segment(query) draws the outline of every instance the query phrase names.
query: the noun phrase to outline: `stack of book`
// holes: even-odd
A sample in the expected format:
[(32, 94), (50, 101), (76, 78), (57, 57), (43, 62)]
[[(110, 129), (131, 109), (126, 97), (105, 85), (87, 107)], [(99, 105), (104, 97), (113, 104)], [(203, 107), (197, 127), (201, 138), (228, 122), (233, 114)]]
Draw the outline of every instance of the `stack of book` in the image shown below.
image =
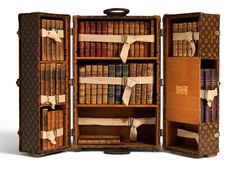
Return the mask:
[[(97, 65), (91, 65), (79, 66), (79, 76), (82, 77), (134, 77), (149, 76), (153, 76), (154, 64), (152, 63), (130, 63), (126, 64), (119, 64)], [(126, 86), (118, 85), (96, 84), (89, 84), (79, 83), (79, 103), (82, 104), (122, 104), (122, 97), (125, 87)], [(132, 92), (130, 98), (129, 104), (153, 104), (153, 84), (137, 84), (132, 88)]]
[[(63, 128), (64, 121), (64, 117), (63, 112), (62, 110), (49, 111), (48, 109), (42, 109), (41, 114), (41, 131), (47, 132), (52, 131), (54, 131), (58, 129)], [(41, 146), (42, 150), (46, 151), (47, 150), (56, 149), (64, 146), (63, 138), (63, 134), (62, 136), (56, 137), (56, 144), (53, 144), (50, 140), (46, 139), (42, 139), (41, 142)], [(53, 134), (56, 135), (56, 133)]]
[[(130, 21), (80, 21), (78, 25), (79, 25), (79, 34), (86, 34), (107, 35), (147, 35), (154, 34), (154, 25), (155, 25), (154, 21)], [(119, 43), (114, 43), (88, 42), (80, 41), (78, 44), (78, 51), (79, 49), (78, 56), (81, 57), (119, 57), (123, 44)], [(135, 42), (131, 46), (129, 52), (128, 57), (154, 57), (154, 43)]]

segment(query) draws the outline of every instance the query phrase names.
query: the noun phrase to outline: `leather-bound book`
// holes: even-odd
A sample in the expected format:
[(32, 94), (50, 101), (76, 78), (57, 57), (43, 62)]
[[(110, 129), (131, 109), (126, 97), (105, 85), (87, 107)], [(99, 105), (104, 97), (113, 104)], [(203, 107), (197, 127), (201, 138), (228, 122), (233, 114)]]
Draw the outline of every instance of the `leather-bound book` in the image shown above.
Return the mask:
[[(211, 69), (205, 69), (205, 89), (207, 90), (211, 90), (212, 86), (211, 77)], [(205, 105), (205, 122), (210, 122), (212, 119), (212, 108), (210, 107), (206, 104)]]
[(56, 95), (60, 95), (61, 85), (61, 64), (59, 63), (57, 64), (56, 65)]
[[(85, 57), (90, 57), (90, 42), (86, 41), (85, 44), (85, 50), (84, 48)], [(90, 34), (90, 28), (91, 30), (90, 26), (90, 23), (91, 22), (87, 21), (85, 23), (85, 34)]]
[[(52, 55), (52, 59), (53, 61), (57, 60), (56, 53), (56, 42), (53, 38), (51, 41)], [(51, 20), (51, 23), (52, 29), (56, 29), (56, 20)]]
[[(145, 57), (149, 57), (150, 55), (150, 43), (145, 42), (144, 45), (144, 55)], [(145, 21), (144, 24), (144, 34), (146, 35), (150, 34), (150, 21)]]
[(51, 96), (55, 96), (56, 94), (56, 64), (54, 63), (51, 64), (51, 68), (50, 83), (50, 94)]
[[(125, 77), (129, 77), (129, 64), (122, 64), (122, 76)], [(124, 84), (122, 87), (121, 94), (121, 100), (125, 89), (125, 88)]]
[[(85, 55), (85, 42), (81, 41), (79, 41), (78, 44), (78, 48), (79, 52), (78, 53), (79, 57), (84, 57)], [(84, 21), (80, 21), (78, 25), (79, 25), (78, 30), (79, 34), (85, 34), (85, 22)]]
[[(136, 68), (137, 64), (135, 63), (130, 63), (129, 71), (130, 75), (130, 77), (136, 77)], [(135, 94), (136, 88), (135, 90), (136, 86), (135, 86), (133, 87), (132, 88), (132, 92), (131, 93), (130, 100), (129, 104), (135, 104)]]
[[(183, 56), (183, 40), (178, 40), (178, 56), (181, 57)], [(178, 23), (178, 32), (181, 33), (183, 32), (183, 23)]]
[[(60, 121), (59, 110), (57, 110), (55, 111), (56, 125), (56, 129), (59, 129), (60, 127), (60, 123), (59, 125)], [(58, 150), (59, 146), (59, 137), (57, 137), (56, 140), (56, 147)]]
[[(103, 89), (103, 85), (102, 84), (98, 84), (97, 87), (97, 104), (102, 104)], [(97, 65), (97, 75), (98, 77), (102, 77), (103, 75), (103, 65)]]
[[(85, 84), (85, 102), (86, 104), (90, 104), (91, 102), (91, 84)], [(86, 65), (85, 68), (85, 72), (86, 70), (85, 75), (87, 77), (91, 77), (92, 70), (92, 66), (90, 65)]]
[[(84, 94), (86, 94), (85, 87), (86, 84), (82, 83), (80, 83), (79, 86), (79, 104), (85, 104), (85, 99), (86, 95)], [(85, 77), (86, 75), (85, 76), (86, 73), (85, 66), (80, 66), (79, 69), (79, 76), (81, 77)]]
[[(141, 84), (136, 84), (135, 89), (136, 87), (135, 94), (135, 104), (141, 104)], [(137, 77), (141, 77), (142, 75), (142, 63), (137, 63), (136, 70), (136, 75)]]
[[(200, 104), (201, 108), (201, 122), (205, 122), (205, 101), (206, 100), (202, 99), (200, 101), (201, 106)], [(201, 78), (200, 83), (201, 81), (200, 85), (202, 91), (203, 90), (205, 89), (205, 70), (203, 69), (201, 69)]]
[[(101, 56), (103, 57), (107, 57), (108, 55), (108, 43), (104, 42), (101, 44), (102, 49), (101, 47)], [(103, 21), (102, 24), (102, 31), (101, 31), (103, 35), (107, 35), (108, 33), (108, 22), (107, 21)]]
[[(113, 43), (113, 56), (115, 57), (119, 57), (119, 51), (118, 53), (119, 49), (119, 43)], [(119, 21), (114, 21), (113, 24), (113, 34), (115, 35), (119, 35)]]
[[(141, 104), (147, 104), (147, 84), (141, 84)], [(148, 64), (144, 63), (142, 65), (142, 75), (143, 77), (147, 76), (147, 65)]]
[[(47, 122), (48, 123), (47, 126), (47, 131), (51, 131), (52, 129), (52, 111), (48, 111)], [(52, 145), (50, 140), (47, 139), (47, 144), (48, 150), (51, 150), (52, 149)]]
[[(42, 37), (41, 40), (42, 38), (41, 47), (41, 60), (45, 61), (46, 59), (47, 61), (47, 45), (46, 47), (47, 43), (47, 37)], [(41, 24), (42, 29), (47, 29), (47, 20), (46, 19), (42, 19)]]
[(51, 87), (50, 89), (50, 83), (51, 69), (51, 64), (47, 63), (46, 65), (45, 80), (45, 85), (46, 83), (45, 90), (45, 95), (50, 96), (50, 91)]
[[(185, 40), (183, 40), (182, 43), (183, 43), (182, 48), (183, 48), (182, 50), (182, 54), (185, 58), (187, 55), (187, 43), (189, 43)], [(188, 31), (187, 24), (188, 23), (182, 23), (183, 29), (182, 28), (183, 32), (187, 32)]]
[(63, 63), (61, 65), (61, 95), (65, 95), (66, 93), (66, 65), (67, 64)]
[[(143, 42), (138, 43), (141, 45), (139, 45), (140, 47), (140, 53), (139, 51), (140, 55), (138, 56), (143, 57), (145, 56), (145, 43)], [(140, 30), (139, 34), (142, 35), (146, 34), (145, 33), (145, 30), (144, 21), (140, 21), (139, 24)]]
[[(107, 104), (108, 102), (108, 84), (103, 84), (102, 88), (103, 86), (103, 92), (101, 93), (103, 93), (102, 97), (103, 101), (103, 104)], [(108, 77), (108, 65), (104, 65), (103, 68), (103, 77)]]
[[(134, 44), (134, 45), (135, 55), (134, 53), (135, 57), (140, 57), (140, 42), (136, 42), (132, 44)], [(140, 35), (140, 22), (139, 21), (135, 21), (135, 35)]]
[[(214, 98), (212, 102), (212, 121), (214, 122), (218, 120), (217, 111), (218, 111), (217, 108), (218, 102), (217, 104), (218, 100), (218, 97), (217, 96), (215, 97)], [(212, 85), (211, 89), (214, 90), (216, 87), (217, 89), (217, 71), (216, 69), (212, 69), (211, 73), (212, 77), (211, 79), (212, 81)]]
[[(47, 117), (48, 113), (48, 109), (42, 109), (41, 116), (41, 131), (47, 131), (47, 130), (48, 126), (47, 128), (48, 122)], [(41, 139), (41, 142), (42, 150), (46, 151), (48, 148), (48, 143), (47, 139)]]
[[(178, 56), (178, 41), (177, 40), (173, 40), (173, 56), (176, 56), (174, 57)], [(178, 24), (177, 23), (173, 23), (173, 33), (177, 33), (178, 31)]]
[[(197, 32), (198, 30), (198, 22), (192, 22), (192, 32)], [(196, 40), (194, 40), (195, 44), (195, 52), (194, 56), (197, 56), (198, 54), (198, 41)]]
[[(129, 24), (129, 35), (135, 35), (135, 22), (131, 21)], [(135, 48), (134, 43), (130, 45), (129, 55), (130, 57), (134, 57), (135, 55)]]
[[(96, 55), (96, 43), (94, 42), (90, 42), (90, 55), (91, 57), (95, 57)], [(91, 21), (90, 24), (90, 34), (96, 34), (96, 22), (95, 21)]]
[[(91, 104), (96, 104), (97, 102), (97, 84), (91, 84)], [(92, 72), (92, 77), (97, 77), (98, 73), (98, 66), (96, 65), (92, 65), (92, 70), (91, 68)]]
[[(187, 56), (189, 56), (189, 58), (192, 54), (192, 49), (189, 42), (187, 42)], [(188, 31), (192, 31), (192, 22), (188, 22), (187, 25), (187, 29)]]
[[(150, 44), (150, 57), (154, 57), (155, 55), (155, 44), (156, 43), (152, 42)], [(151, 35), (154, 35), (155, 33), (155, 27), (156, 29), (155, 24), (155, 20), (151, 20), (151, 26), (150, 31), (151, 29)]]
[[(47, 55), (47, 59), (48, 61), (52, 60), (52, 39), (48, 37), (46, 37), (46, 41)], [(51, 20), (45, 20), (47, 21), (46, 24), (46, 28), (47, 30), (51, 30), (52, 26), (51, 28)]]
[[(124, 35), (129, 35), (129, 22), (128, 21), (124, 21), (123, 24), (123, 31)], [(128, 57), (130, 57), (130, 48), (129, 50)], [(122, 47), (123, 47), (122, 43), (121, 46)]]
[[(118, 28), (119, 26), (119, 35), (123, 35), (124, 33), (124, 21), (119, 21), (118, 26), (119, 24)], [(118, 44), (118, 56), (120, 56), (120, 53), (122, 49), (123, 45), (124, 44)]]
[[(59, 60), (57, 61), (62, 60), (63, 60), (60, 56), (60, 42), (55, 42), (55, 52), (56, 60)], [(55, 20), (55, 27), (58, 31), (60, 28), (60, 21), (59, 20)]]
[[(59, 43), (60, 47), (59, 45), (60, 49), (60, 60), (63, 61), (65, 60), (65, 50), (64, 52), (65, 48), (64, 49), (65, 42), (64, 44), (65, 40), (64, 38), (60, 38), (62, 42)], [(65, 32), (64, 27), (64, 22), (61, 20), (58, 21), (59, 25), (59, 29), (64, 31)], [(65, 33), (64, 34), (65, 37)]]
[[(96, 57), (101, 57), (102, 55), (102, 43), (100, 42), (96, 42)], [(102, 33), (102, 21), (97, 21), (96, 24), (96, 33), (97, 35), (101, 35)]]
[(120, 138), (119, 136), (115, 136), (99, 135), (80, 135), (78, 140), (78, 144), (83, 145), (83, 144), (88, 145), (105, 145), (116, 144), (120, 144)]
[[(50, 111), (52, 112), (51, 117), (52, 115), (51, 120), (51, 126), (52, 130), (56, 130), (56, 111)], [(52, 145), (52, 149), (56, 149), (57, 147), (57, 145), (55, 144), (50, 144)]]
[[(115, 102), (115, 85), (110, 85), (109, 83), (108, 88), (108, 104), (114, 104)], [(115, 77), (115, 65), (113, 64), (109, 64), (108, 69), (108, 76), (111, 77)]]
[(45, 91), (46, 88), (45, 86), (46, 84), (46, 80), (45, 79), (46, 75), (45, 77), (46, 71), (46, 66), (43, 62), (41, 65), (40, 63), (40, 83), (41, 81), (40, 85), (41, 95), (45, 95), (46, 93), (45, 94), (46, 89)]
[[(121, 92), (122, 89), (122, 86), (120, 85), (115, 85), (115, 104), (121, 104), (122, 92), (121, 94), (122, 90)], [(118, 77), (122, 77), (122, 64), (116, 64), (115, 67), (115, 76)]]
[[(64, 131), (64, 114), (62, 110), (58, 110), (59, 118), (59, 129), (62, 128), (63, 128)], [(63, 135), (59, 137), (58, 136), (59, 141), (58, 146), (61, 147), (64, 145), (64, 139), (63, 141), (64, 137), (62, 137), (65, 135)]]
[[(108, 46), (108, 57), (113, 57), (113, 43), (110, 43), (109, 41)], [(113, 21), (108, 21), (108, 35), (113, 35)]]
[[(147, 104), (153, 104), (153, 87), (154, 89), (153, 85), (154, 84), (147, 84)], [(147, 76), (153, 76), (154, 74), (154, 64), (152, 63), (148, 63), (147, 66)]]

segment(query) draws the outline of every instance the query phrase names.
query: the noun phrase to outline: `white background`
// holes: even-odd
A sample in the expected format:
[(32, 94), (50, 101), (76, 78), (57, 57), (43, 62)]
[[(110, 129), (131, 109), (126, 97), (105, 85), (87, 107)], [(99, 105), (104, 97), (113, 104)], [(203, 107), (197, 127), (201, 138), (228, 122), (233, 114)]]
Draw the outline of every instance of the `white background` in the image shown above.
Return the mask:
[[(196, 1), (190, 0), (167, 0), (163, 1), (157, 0), (143, 0), (139, 1), (117, 0), (53, 0), (8, 0), (6, 1), (1, 1), (0, 10), (0, 73), (1, 77), (0, 84), (0, 163), (0, 172), (12, 171), (37, 172), (96, 172), (162, 172), (201, 172), (222, 172), (231, 169), (230, 173), (236, 171), (235, 165), (236, 147), (236, 137), (235, 133), (236, 121), (236, 116), (235, 112), (236, 108), (235, 81), (236, 58), (235, 55), (236, 47), (235, 30), (236, 16), (235, 5), (232, 4), (233, 1), (208, 0), (200, 0)], [(220, 139), (220, 152), (217, 157), (209, 158), (195, 159), (167, 153), (163, 152), (134, 152), (129, 155), (106, 155), (101, 152), (67, 152), (39, 158), (35, 158), (18, 152), (18, 137), (16, 133), (18, 129), (18, 89), (14, 83), (18, 77), (18, 38), (16, 34), (18, 27), (18, 13), (37, 11), (55, 13), (62, 13), (74, 15), (101, 15), (103, 10), (112, 7), (124, 7), (131, 10), (130, 15), (162, 15), (170, 13), (197, 12), (217, 13), (221, 14), (221, 72), (220, 79), (221, 77), (220, 130), (221, 134)]]

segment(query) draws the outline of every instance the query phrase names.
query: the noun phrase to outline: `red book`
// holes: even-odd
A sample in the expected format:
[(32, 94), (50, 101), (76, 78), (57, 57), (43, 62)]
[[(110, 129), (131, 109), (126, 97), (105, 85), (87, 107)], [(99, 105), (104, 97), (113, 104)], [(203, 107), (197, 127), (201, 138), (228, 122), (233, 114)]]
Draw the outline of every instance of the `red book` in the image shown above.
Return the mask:
[[(78, 43), (78, 47), (79, 51), (78, 53), (80, 57), (84, 57), (85, 55), (85, 42), (81, 41)], [(79, 25), (78, 30), (79, 34), (84, 34), (85, 32), (85, 22), (81, 21), (80, 23), (79, 21)]]
[[(113, 43), (108, 43), (108, 57), (113, 57)], [(113, 22), (112, 21), (108, 21), (108, 35), (113, 35)]]
[[(103, 57), (107, 57), (108, 55), (108, 43), (104, 43), (104, 41), (101, 46), (102, 47), (101, 52), (101, 56)], [(107, 21), (103, 21), (102, 24), (102, 33), (103, 35), (107, 35), (108, 33), (108, 22)]]
[[(87, 42), (86, 40), (85, 44), (85, 48), (84, 53), (85, 51), (85, 57), (90, 57), (90, 42)], [(90, 34), (90, 23), (91, 22), (87, 21), (85, 23), (85, 34)]]
[[(140, 45), (140, 50), (139, 54), (140, 52), (140, 57), (144, 57), (145, 55), (145, 49), (144, 51), (145, 47), (144, 48), (145, 43), (143, 42), (138, 43), (140, 44), (139, 47)], [(145, 29), (144, 22), (142, 21), (140, 21), (140, 26), (139, 24), (140, 30), (140, 35), (144, 35), (145, 33)]]
[[(119, 35), (119, 22), (118, 21), (114, 21), (113, 24), (113, 34), (115, 35)], [(118, 57), (119, 55), (118, 50), (119, 52), (119, 44), (117, 43), (113, 43), (113, 55), (114, 57)]]
[[(96, 57), (101, 57), (102, 55), (102, 43), (100, 42), (96, 42)], [(101, 35), (102, 33), (102, 22), (101, 21), (97, 21), (96, 24), (96, 33), (97, 35)]]
[[(90, 55), (91, 57), (95, 57), (96, 55), (96, 43), (94, 42), (90, 42)], [(96, 34), (96, 23), (93, 21), (91, 21), (90, 24), (90, 34)]]

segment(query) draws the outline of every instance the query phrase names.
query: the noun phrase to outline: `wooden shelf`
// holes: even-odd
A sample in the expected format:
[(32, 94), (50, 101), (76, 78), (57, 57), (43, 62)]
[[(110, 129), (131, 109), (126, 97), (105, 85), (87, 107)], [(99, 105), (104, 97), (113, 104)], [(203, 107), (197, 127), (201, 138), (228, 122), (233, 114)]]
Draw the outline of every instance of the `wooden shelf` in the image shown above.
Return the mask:
[[(117, 60), (115, 61), (120, 60), (121, 62), (121, 58), (119, 57), (76, 57), (76, 60), (83, 60), (87, 61), (92, 60), (106, 60), (104, 61), (111, 60)], [(130, 60), (159, 60), (159, 58), (155, 57), (129, 57), (128, 56), (127, 61)]]
[(137, 105), (128, 105), (128, 106), (121, 104), (78, 104), (77, 107), (89, 107), (93, 108), (91, 107), (102, 108), (134, 108), (132, 107), (136, 108), (134, 107), (141, 108), (155, 108), (159, 106), (154, 104), (146, 105), (141, 105), (143, 104)]

